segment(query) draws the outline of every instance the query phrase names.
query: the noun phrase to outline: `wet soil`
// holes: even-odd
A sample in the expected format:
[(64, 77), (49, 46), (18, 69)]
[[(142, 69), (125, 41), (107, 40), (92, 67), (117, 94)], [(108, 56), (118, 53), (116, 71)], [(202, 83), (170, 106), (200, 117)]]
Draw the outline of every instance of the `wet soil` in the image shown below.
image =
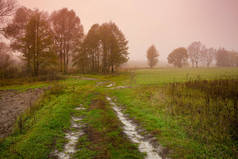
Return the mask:
[[(76, 147), (78, 140), (80, 136), (84, 135), (83, 128), (84, 127), (85, 127), (83, 123), (82, 125), (82, 118), (74, 116), (73, 116), (71, 121), (71, 125), (70, 130), (67, 131), (65, 135), (67, 142), (64, 146), (64, 150), (61, 152), (60, 152), (57, 150), (55, 150), (51, 155), (50, 154), (51, 158), (60, 159), (68, 159), (72, 158), (73, 154), (77, 151)], [(80, 103), (80, 107), (75, 108), (75, 110), (80, 111), (84, 109)]]
[[(146, 136), (141, 135), (139, 130), (136, 124), (131, 120), (124, 114), (123, 113), (120, 107), (117, 106), (116, 103), (114, 103), (110, 97), (107, 97), (107, 99), (113, 107), (114, 111), (116, 112), (117, 116), (119, 119), (123, 124), (124, 125), (123, 128), (124, 133), (126, 134), (131, 141), (137, 144), (139, 144), (139, 150), (144, 153), (146, 153), (146, 159), (166, 159), (166, 153), (168, 153), (164, 151), (167, 150), (161, 146), (157, 144), (153, 144), (152, 141), (153, 141), (151, 136), (151, 138), (148, 138), (148, 135)], [(146, 133), (144, 134), (149, 134), (147, 133)]]
[(46, 89), (47, 88), (38, 88), (34, 89), (30, 89), (26, 91), (22, 92), (21, 92), (14, 90), (8, 90), (0, 91), (0, 138), (2, 138), (8, 136), (12, 131), (14, 125), (16, 121), (18, 116), (25, 111), (28, 107), (32, 106), (37, 99), (42, 95)]

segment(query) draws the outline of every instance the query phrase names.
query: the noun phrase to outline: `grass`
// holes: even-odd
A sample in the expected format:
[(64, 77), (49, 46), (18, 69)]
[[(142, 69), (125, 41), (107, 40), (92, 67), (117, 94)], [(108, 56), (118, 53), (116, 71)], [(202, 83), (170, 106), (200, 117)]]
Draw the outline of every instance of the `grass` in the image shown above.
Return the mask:
[[(237, 100), (235, 91), (237, 86), (236, 80), (238, 76), (238, 69), (234, 68), (232, 69), (226, 68), (216, 69), (212, 68), (210, 69), (165, 69), (143, 70), (136, 70), (136, 83), (131, 89), (124, 89), (109, 91), (112, 95), (117, 97), (117, 101), (125, 108), (125, 112), (138, 123), (143, 128), (147, 130), (157, 138), (158, 142), (172, 150), (170, 154), (172, 158), (237, 158), (237, 139), (229, 137), (236, 134), (234, 128), (237, 123), (236, 113), (234, 105)], [(212, 100), (209, 107), (206, 106), (207, 98), (214, 90), (218, 88), (214, 83), (219, 83), (219, 89), (218, 92), (223, 92), (222, 97)], [(202, 84), (196, 84), (189, 87), (181, 89), (180, 85), (189, 85), (190, 79), (196, 79)], [(208, 113), (192, 113), (191, 110), (193, 108), (204, 112), (208, 109), (213, 110), (214, 114)], [(174, 100), (174, 96), (168, 92), (170, 89), (170, 85), (175, 85), (174, 94), (176, 94), (176, 100)], [(220, 82), (225, 80), (215, 80), (218, 79), (224, 79), (226, 78), (230, 79), (234, 78), (234, 80), (228, 80), (229, 86), (227, 86), (226, 82)], [(220, 127), (216, 126), (217, 121), (222, 120)], [(227, 120), (232, 121), (233, 125), (227, 123)], [(208, 81), (203, 82), (202, 79), (207, 79)], [(225, 134), (222, 130), (227, 129)], [(185, 94), (190, 91), (189, 95)], [(226, 99), (219, 99), (224, 97)], [(190, 87), (194, 89), (192, 91)], [(219, 101), (219, 107), (217, 104)], [(229, 96), (230, 100), (227, 99)]]
[(10, 90), (25, 91), (30, 89), (41, 88), (46, 87), (50, 85), (50, 83), (42, 82), (37, 82), (33, 83), (28, 83), (13, 85), (4, 86), (0, 87), (0, 90), (4, 91), (5, 90)]
[(227, 78), (236, 76), (238, 79), (238, 68), (185, 68), (181, 69), (177, 68), (164, 68), (160, 69), (152, 69), (136, 70), (136, 84), (141, 85), (164, 85), (169, 83), (178, 82), (185, 82), (192, 79), (204, 79), (211, 80), (223, 78)]
[[(71, 114), (73, 113), (75, 105), (80, 103), (75, 103), (73, 85), (68, 86), (63, 84), (68, 82), (64, 82), (60, 83), (65, 86), (60, 94), (59, 91), (61, 89), (55, 88), (58, 92), (52, 91), (46, 96), (42, 100), (39, 104), (41, 105), (38, 111), (33, 114), (25, 115), (23, 123), (23, 131), (20, 133), (16, 128), (15, 133), (0, 142), (0, 158), (7, 159), (23, 158), (26, 159), (41, 159), (48, 158), (49, 153), (53, 150), (55, 146), (59, 148), (63, 146), (64, 140), (64, 131), (68, 129), (70, 125)], [(71, 83), (77, 84), (78, 87), (88, 84), (88, 81), (72, 81), (71, 79)], [(21, 115), (24, 116), (25, 114)]]
[[(113, 96), (117, 98), (117, 103), (123, 107), (123, 111), (141, 127), (154, 136), (160, 144), (169, 149), (171, 158), (237, 158), (237, 107), (237, 90), (238, 68), (216, 68), (204, 69), (206, 68), (194, 69), (189, 68), (179, 69), (165, 68), (163, 69), (150, 69), (138, 70), (131, 72), (109, 75), (84, 75), (82, 76), (99, 79), (96, 81), (88, 81), (69, 76), (67, 80), (62, 80), (55, 84), (43, 82), (39, 82), (21, 85), (18, 84), (6, 86), (0, 88), (2, 90), (14, 89), (22, 91), (32, 88), (51, 86), (51, 90), (33, 107), (31, 111), (27, 110), (18, 120), (14, 133), (0, 142), (0, 158), (7, 158), (11, 159), (20, 158), (39, 158), (43, 159), (48, 157), (51, 151), (57, 149), (61, 152), (66, 141), (64, 137), (65, 133), (69, 128), (72, 115), (83, 117), (83, 122), (86, 126), (84, 135), (80, 137), (77, 146), (78, 150), (74, 157), (79, 159), (96, 158), (110, 158), (114, 159), (125, 158), (142, 158), (145, 156), (139, 152), (136, 145), (132, 144), (122, 132), (122, 126), (112, 109), (105, 99), (106, 95)], [(125, 85), (133, 87), (122, 89), (107, 89), (106, 85), (97, 86), (97, 82), (109, 82), (118, 86)], [(77, 113), (74, 108), (81, 104), (87, 109)]]

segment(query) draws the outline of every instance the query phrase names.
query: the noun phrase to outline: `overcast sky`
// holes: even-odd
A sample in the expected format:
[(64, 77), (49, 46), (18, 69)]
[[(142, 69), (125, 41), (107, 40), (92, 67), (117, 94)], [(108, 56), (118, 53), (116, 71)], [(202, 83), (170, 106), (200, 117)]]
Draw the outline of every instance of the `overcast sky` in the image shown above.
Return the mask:
[(224, 47), (228, 49), (238, 50), (238, 0), (18, 0), (18, 4), (31, 8), (38, 8), (42, 10), (50, 12), (65, 7), (73, 9), (80, 18), (86, 33), (92, 24), (112, 21), (116, 23), (123, 32), (129, 41), (130, 60), (144, 60), (145, 58), (147, 48), (152, 44), (154, 44), (158, 50), (161, 56), (161, 60), (165, 61), (170, 52), (177, 47), (186, 47), (193, 41), (200, 41), (210, 47)]

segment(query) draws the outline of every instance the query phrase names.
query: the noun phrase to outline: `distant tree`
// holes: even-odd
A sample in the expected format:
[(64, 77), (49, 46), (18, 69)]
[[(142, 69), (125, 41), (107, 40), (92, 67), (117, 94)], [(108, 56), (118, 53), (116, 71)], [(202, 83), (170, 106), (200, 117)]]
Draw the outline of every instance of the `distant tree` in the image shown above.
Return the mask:
[(59, 55), (60, 71), (63, 72), (67, 73), (70, 60), (70, 58), (75, 48), (74, 47), (77, 43), (81, 41), (83, 37), (83, 27), (81, 23), (80, 19), (73, 10), (68, 10), (67, 8), (63, 8), (63, 9), (56, 11), (52, 13), (51, 18), (52, 26), (55, 38), (55, 43), (58, 54)]
[(148, 65), (151, 67), (149, 68), (153, 68), (158, 62), (158, 58), (159, 54), (157, 50), (153, 44), (152, 47), (151, 45), (147, 51), (147, 55)]
[(215, 58), (216, 50), (213, 48), (211, 48), (207, 49), (204, 45), (201, 50), (201, 58), (204, 63), (205, 63), (206, 67), (209, 67)]
[(170, 53), (167, 59), (168, 59), (168, 63), (171, 64), (172, 64), (177, 67), (181, 67), (185, 65), (186, 63), (187, 65), (188, 53), (187, 55), (187, 50), (185, 48), (181, 47), (182, 48), (178, 48), (174, 50), (174, 51)]
[(226, 48), (223, 48), (219, 49), (216, 53), (216, 65), (220, 67), (233, 67), (238, 66), (238, 53), (234, 51), (230, 51), (225, 49)]
[(3, 27), (2, 29), (4, 23), (5, 23), (6, 18), (12, 16), (15, 10), (16, 6), (16, 1), (14, 0), (0, 0), (0, 31), (3, 31)]
[(188, 51), (188, 56), (192, 64), (192, 67), (196, 66), (197, 68), (198, 66), (198, 65), (201, 60), (201, 50), (202, 46), (201, 42), (193, 42), (190, 46), (189, 44)]

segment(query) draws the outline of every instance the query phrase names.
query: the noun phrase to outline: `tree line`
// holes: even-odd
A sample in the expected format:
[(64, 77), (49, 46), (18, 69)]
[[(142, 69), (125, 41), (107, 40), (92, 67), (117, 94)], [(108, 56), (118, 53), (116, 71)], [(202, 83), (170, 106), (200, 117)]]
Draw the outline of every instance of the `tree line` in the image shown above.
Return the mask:
[[(208, 48), (203, 44), (199, 41), (195, 41), (188, 46), (188, 48), (181, 47), (177, 48), (170, 53), (167, 58), (169, 64), (171, 64), (177, 67), (189, 66), (190, 65), (193, 67), (209, 67), (212, 65), (219, 67), (238, 67), (238, 52), (233, 50), (231, 51), (224, 48), (215, 49), (213, 48)], [(158, 58), (159, 54), (157, 50), (153, 44), (147, 51), (147, 59), (149, 67), (154, 67), (158, 62)]]
[[(10, 48), (3, 42), (1, 42), (0, 49), (1, 57), (5, 56), (5, 59), (9, 59), (9, 52), (15, 52), (20, 54), (20, 61), (22, 61), (21, 74), (25, 74), (33, 76), (36, 76), (48, 74), (55, 74), (59, 72), (67, 73), (73, 70), (83, 73), (110, 73), (115, 71), (122, 64), (128, 61), (128, 42), (124, 35), (115, 23), (111, 22), (102, 24), (103, 25), (94, 24), (85, 36), (83, 26), (80, 19), (73, 10), (69, 10), (65, 8), (55, 11), (51, 14), (35, 9), (33, 10), (25, 7), (21, 7), (14, 11), (13, 18), (10, 22), (3, 26), (1, 34), (10, 41)], [(14, 61), (8, 60), (3, 60), (3, 57), (0, 62), (0, 74), (9, 74), (9, 68), (4, 66), (12, 66)], [(0, 0), (5, 2), (5, 6), (14, 1), (8, 1)], [(13, 10), (9, 10), (9, 14), (13, 14)], [(1, 6), (0, 8), (0, 21), (1, 19)]]

